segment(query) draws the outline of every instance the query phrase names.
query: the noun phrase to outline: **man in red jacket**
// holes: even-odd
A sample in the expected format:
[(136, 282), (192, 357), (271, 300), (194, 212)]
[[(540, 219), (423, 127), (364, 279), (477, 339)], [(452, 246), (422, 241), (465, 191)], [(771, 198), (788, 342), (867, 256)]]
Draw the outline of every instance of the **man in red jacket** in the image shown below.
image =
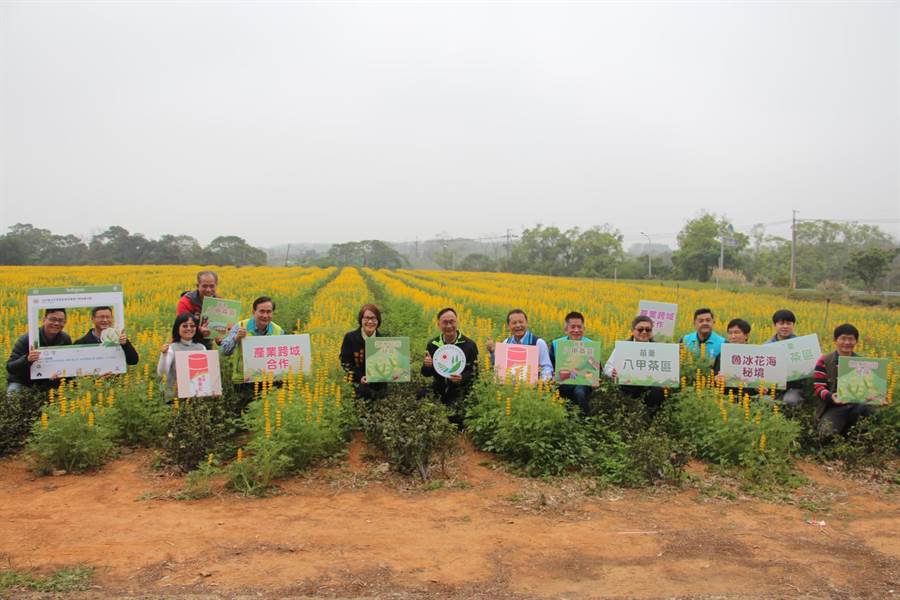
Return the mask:
[[(176, 311), (176, 316), (185, 313), (192, 313), (199, 319), (201, 314), (203, 301), (203, 297), (218, 297), (217, 292), (218, 277), (214, 271), (202, 271), (197, 274), (197, 289), (183, 293), (177, 304)], [(211, 345), (208, 341), (210, 331), (206, 324), (201, 322), (199, 329), (205, 339), (204, 343), (210, 347)]]

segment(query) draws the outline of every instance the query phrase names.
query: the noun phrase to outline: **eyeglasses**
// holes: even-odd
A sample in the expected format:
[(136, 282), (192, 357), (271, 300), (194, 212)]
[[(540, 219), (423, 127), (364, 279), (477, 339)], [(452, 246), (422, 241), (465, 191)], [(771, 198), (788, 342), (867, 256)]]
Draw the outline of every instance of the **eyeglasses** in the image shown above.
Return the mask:
[(377, 317), (370, 317), (366, 316), (362, 318), (362, 321), (373, 321), (377, 322), (378, 321)]
[(635, 328), (635, 331), (639, 333), (648, 333), (652, 332), (652, 327), (637, 327), (639, 328)]
[(65, 318), (53, 317), (46, 317), (45, 320), (50, 323), (57, 324), (63, 324), (67, 321), (66, 320)]

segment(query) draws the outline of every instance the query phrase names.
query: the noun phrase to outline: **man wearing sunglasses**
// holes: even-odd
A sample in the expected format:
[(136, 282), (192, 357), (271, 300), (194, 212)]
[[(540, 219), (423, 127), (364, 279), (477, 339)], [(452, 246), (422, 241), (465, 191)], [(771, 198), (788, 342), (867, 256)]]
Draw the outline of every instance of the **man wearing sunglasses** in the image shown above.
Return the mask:
[(40, 348), (55, 346), (72, 345), (72, 340), (68, 334), (63, 331), (66, 323), (66, 312), (64, 308), (49, 308), (45, 312), (39, 334), (38, 344), (36, 348), (29, 346), (29, 337), (27, 333), (21, 336), (15, 343), (7, 363), (7, 395), (30, 388), (45, 391), (59, 386), (59, 379), (46, 379), (32, 380), (30, 374), (30, 366), (40, 358)]

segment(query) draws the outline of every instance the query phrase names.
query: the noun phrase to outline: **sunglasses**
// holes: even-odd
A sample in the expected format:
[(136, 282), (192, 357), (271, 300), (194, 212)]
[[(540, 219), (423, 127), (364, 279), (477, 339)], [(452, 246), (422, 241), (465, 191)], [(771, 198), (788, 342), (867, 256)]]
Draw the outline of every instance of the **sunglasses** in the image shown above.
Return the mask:
[(639, 328), (635, 328), (635, 331), (639, 333), (647, 333), (652, 332), (652, 327), (637, 327)]

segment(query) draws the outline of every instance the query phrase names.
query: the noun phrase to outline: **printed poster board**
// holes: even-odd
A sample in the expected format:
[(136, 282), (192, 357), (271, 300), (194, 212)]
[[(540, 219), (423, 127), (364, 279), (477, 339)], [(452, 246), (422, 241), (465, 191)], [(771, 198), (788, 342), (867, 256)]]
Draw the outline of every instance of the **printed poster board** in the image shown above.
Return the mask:
[(408, 337), (373, 337), (365, 339), (366, 365), (366, 378), (369, 383), (386, 382), (407, 382), (411, 381), (410, 364), (410, 341)]
[(533, 384), (537, 383), (539, 376), (539, 352), (537, 346), (501, 343), (495, 343), (495, 369), (496, 377), (501, 381), (505, 381), (507, 377), (511, 380), (527, 381)]
[(598, 382), (602, 368), (600, 361), (601, 342), (597, 341), (573, 340), (557, 340), (555, 352), (557, 381), (561, 385), (593, 385)]
[(217, 351), (179, 351), (174, 353), (177, 383), (177, 397), (182, 398), (217, 396), (222, 396), (222, 388), (219, 356)]
[(309, 334), (296, 334), (292, 335), (262, 336), (246, 336), (242, 341), (243, 376), (245, 382), (249, 382), (258, 377), (271, 375), (276, 379), (280, 379), (290, 373), (297, 373), (302, 369), (305, 374), (309, 374), (311, 370), (311, 359), (310, 338)]
[(226, 335), (231, 326), (238, 322), (241, 308), (241, 301), (224, 299), (209, 297), (203, 297), (201, 316), (201, 323), (205, 323), (209, 328), (213, 338), (221, 337)]
[(445, 378), (449, 378), (455, 375), (462, 375), (467, 363), (467, 359), (463, 350), (454, 344), (444, 344), (436, 349), (432, 357), (432, 364), (437, 374)]
[(676, 388), (680, 386), (680, 369), (679, 344), (673, 343), (657, 343), (622, 341), (617, 341), (612, 358), (617, 377), (617, 382), (621, 385)]
[(661, 336), (669, 340), (674, 340), (678, 305), (673, 303), (667, 303), (644, 300), (640, 300), (638, 312), (639, 315), (647, 316), (653, 320), (653, 332), (655, 339)]
[(875, 405), (886, 405), (888, 379), (887, 374), (888, 358), (873, 358), (849, 356), (838, 356), (838, 366), (837, 394), (839, 402), (846, 403), (857, 403)]
[(788, 366), (786, 347), (778, 344), (753, 345), (749, 344), (726, 343), (721, 346), (720, 372), (725, 378), (727, 387), (738, 387), (741, 383), (745, 387), (757, 388), (762, 381), (768, 389), (774, 384), (778, 389), (785, 389), (787, 380)]
[[(27, 310), (29, 347), (40, 349), (40, 358), (30, 366), (31, 378), (35, 380), (56, 377), (126, 373), (126, 365), (124, 352), (118, 342), (118, 334), (125, 329), (123, 290), (121, 285), (47, 288), (30, 288), (27, 298)], [(49, 308), (91, 308), (98, 306), (110, 306), (113, 311), (116, 331), (102, 334), (103, 343), (96, 345), (84, 345), (40, 348), (38, 344), (42, 312)], [(84, 332), (67, 332), (74, 339), (81, 337)]]
[(771, 345), (781, 345), (785, 347), (788, 374), (787, 382), (809, 378), (813, 376), (815, 365), (822, 353), (817, 334), (811, 334), (771, 343)]

